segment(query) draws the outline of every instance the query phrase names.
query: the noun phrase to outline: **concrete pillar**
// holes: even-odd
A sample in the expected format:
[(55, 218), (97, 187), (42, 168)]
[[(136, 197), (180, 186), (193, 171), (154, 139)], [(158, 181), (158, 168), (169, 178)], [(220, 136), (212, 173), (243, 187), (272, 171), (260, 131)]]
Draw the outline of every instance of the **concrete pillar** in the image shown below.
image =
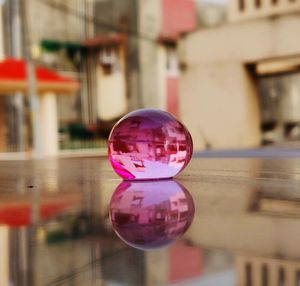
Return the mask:
[(0, 285), (7, 286), (9, 285), (9, 252), (8, 233), (9, 235), (8, 227), (4, 226), (0, 226)]
[(42, 156), (57, 156), (59, 148), (58, 143), (58, 131), (57, 112), (56, 95), (53, 93), (44, 93), (40, 98), (40, 110), (39, 114), (40, 118), (40, 127), (41, 131), (40, 133), (42, 145)]

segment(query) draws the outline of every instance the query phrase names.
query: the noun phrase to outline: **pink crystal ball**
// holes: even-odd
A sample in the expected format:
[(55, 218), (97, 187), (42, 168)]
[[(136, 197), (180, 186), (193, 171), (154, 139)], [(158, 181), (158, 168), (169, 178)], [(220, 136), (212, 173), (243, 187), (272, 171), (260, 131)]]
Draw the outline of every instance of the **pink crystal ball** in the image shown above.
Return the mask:
[(166, 112), (154, 109), (139, 109), (128, 114), (118, 121), (110, 133), (108, 144), (108, 157), (115, 172), (125, 180), (137, 180), (154, 179), (171, 178), (177, 174), (185, 168), (191, 159), (193, 151), (193, 144), (191, 136), (187, 128), (172, 115)]
[(189, 192), (181, 185), (173, 180), (158, 180), (156, 181), (123, 181), (116, 189), (112, 196), (109, 208), (109, 214), (113, 229), (120, 239), (132, 247), (144, 250), (148, 250), (166, 246), (174, 242), (184, 234), (190, 226), (193, 220), (195, 209), (193, 200)]

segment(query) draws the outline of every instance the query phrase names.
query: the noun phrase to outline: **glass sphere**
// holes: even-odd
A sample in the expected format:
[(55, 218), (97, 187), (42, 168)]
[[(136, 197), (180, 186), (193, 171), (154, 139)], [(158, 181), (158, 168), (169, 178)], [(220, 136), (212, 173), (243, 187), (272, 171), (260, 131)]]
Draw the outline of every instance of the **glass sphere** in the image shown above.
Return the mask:
[(193, 219), (195, 210), (193, 200), (188, 191), (180, 184), (172, 180), (156, 181), (122, 182), (116, 189), (112, 196), (109, 208), (110, 219), (114, 230), (119, 237), (127, 244), (135, 248), (144, 250), (162, 247), (170, 244), (180, 237), (189, 227)]
[(193, 145), (191, 135), (184, 125), (177, 120), (173, 115), (163, 111), (152, 109), (139, 109), (128, 114), (121, 119), (113, 128), (110, 134), (108, 144), (108, 156), (112, 166), (117, 174), (126, 180), (172, 178), (186, 167), (192, 157)]

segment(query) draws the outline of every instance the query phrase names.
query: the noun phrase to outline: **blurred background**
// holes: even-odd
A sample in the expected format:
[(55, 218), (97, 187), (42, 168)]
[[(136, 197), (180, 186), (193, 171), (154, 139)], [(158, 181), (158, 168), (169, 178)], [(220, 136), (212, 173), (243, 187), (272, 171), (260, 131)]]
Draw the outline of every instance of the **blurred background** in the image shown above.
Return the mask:
[[(193, 135), (195, 151), (236, 150), (262, 150), (278, 148), (298, 149), (300, 140), (300, 0), (0, 0), (0, 159), (14, 158), (40, 158), (50, 156), (74, 156), (80, 154), (98, 155), (106, 152), (107, 139), (112, 126), (126, 113), (138, 108), (158, 108), (172, 113), (186, 125)], [(299, 160), (242, 160), (221, 161), (199, 160), (182, 179), (194, 200), (196, 212), (194, 222), (184, 238), (170, 247), (153, 252), (143, 252), (125, 247), (114, 234), (108, 219), (108, 203), (117, 183), (105, 160), (79, 158), (70, 160), (30, 160), (3, 162), (0, 177), (2, 189), (0, 196), (0, 285), (169, 285), (300, 285), (300, 259), (299, 239), (300, 233)], [(156, 206), (158, 217), (170, 211), (173, 200), (169, 199)], [(180, 217), (183, 208), (179, 203), (171, 210)], [(142, 201), (143, 188), (130, 195)]]
[(105, 151), (109, 131), (119, 118), (130, 111), (139, 108), (158, 108), (170, 112), (176, 116), (188, 127), (194, 139), (195, 150), (259, 148), (268, 144), (295, 146), (300, 139), (300, 41), (298, 35), (300, 28), (300, 0), (100, 0), (0, 0), (0, 59), (0, 156), (41, 157), (62, 154)]

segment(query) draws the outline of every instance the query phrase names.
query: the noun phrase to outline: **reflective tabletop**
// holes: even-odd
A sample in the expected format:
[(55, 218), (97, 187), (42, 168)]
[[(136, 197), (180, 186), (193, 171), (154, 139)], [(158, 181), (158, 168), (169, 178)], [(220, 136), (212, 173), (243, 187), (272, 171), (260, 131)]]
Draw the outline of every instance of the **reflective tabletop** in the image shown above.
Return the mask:
[(73, 159), (55, 159), (31, 161), (0, 161), (0, 285), (19, 286), (66, 285), (106, 285), (110, 286), (125, 285), (211, 285), (243, 285), (250, 286), (279, 285), (300, 286), (300, 159), (250, 159), (208, 159), (194, 158), (186, 169), (173, 180), (161, 180), (130, 182), (119, 179), (105, 158), (77, 158)]

